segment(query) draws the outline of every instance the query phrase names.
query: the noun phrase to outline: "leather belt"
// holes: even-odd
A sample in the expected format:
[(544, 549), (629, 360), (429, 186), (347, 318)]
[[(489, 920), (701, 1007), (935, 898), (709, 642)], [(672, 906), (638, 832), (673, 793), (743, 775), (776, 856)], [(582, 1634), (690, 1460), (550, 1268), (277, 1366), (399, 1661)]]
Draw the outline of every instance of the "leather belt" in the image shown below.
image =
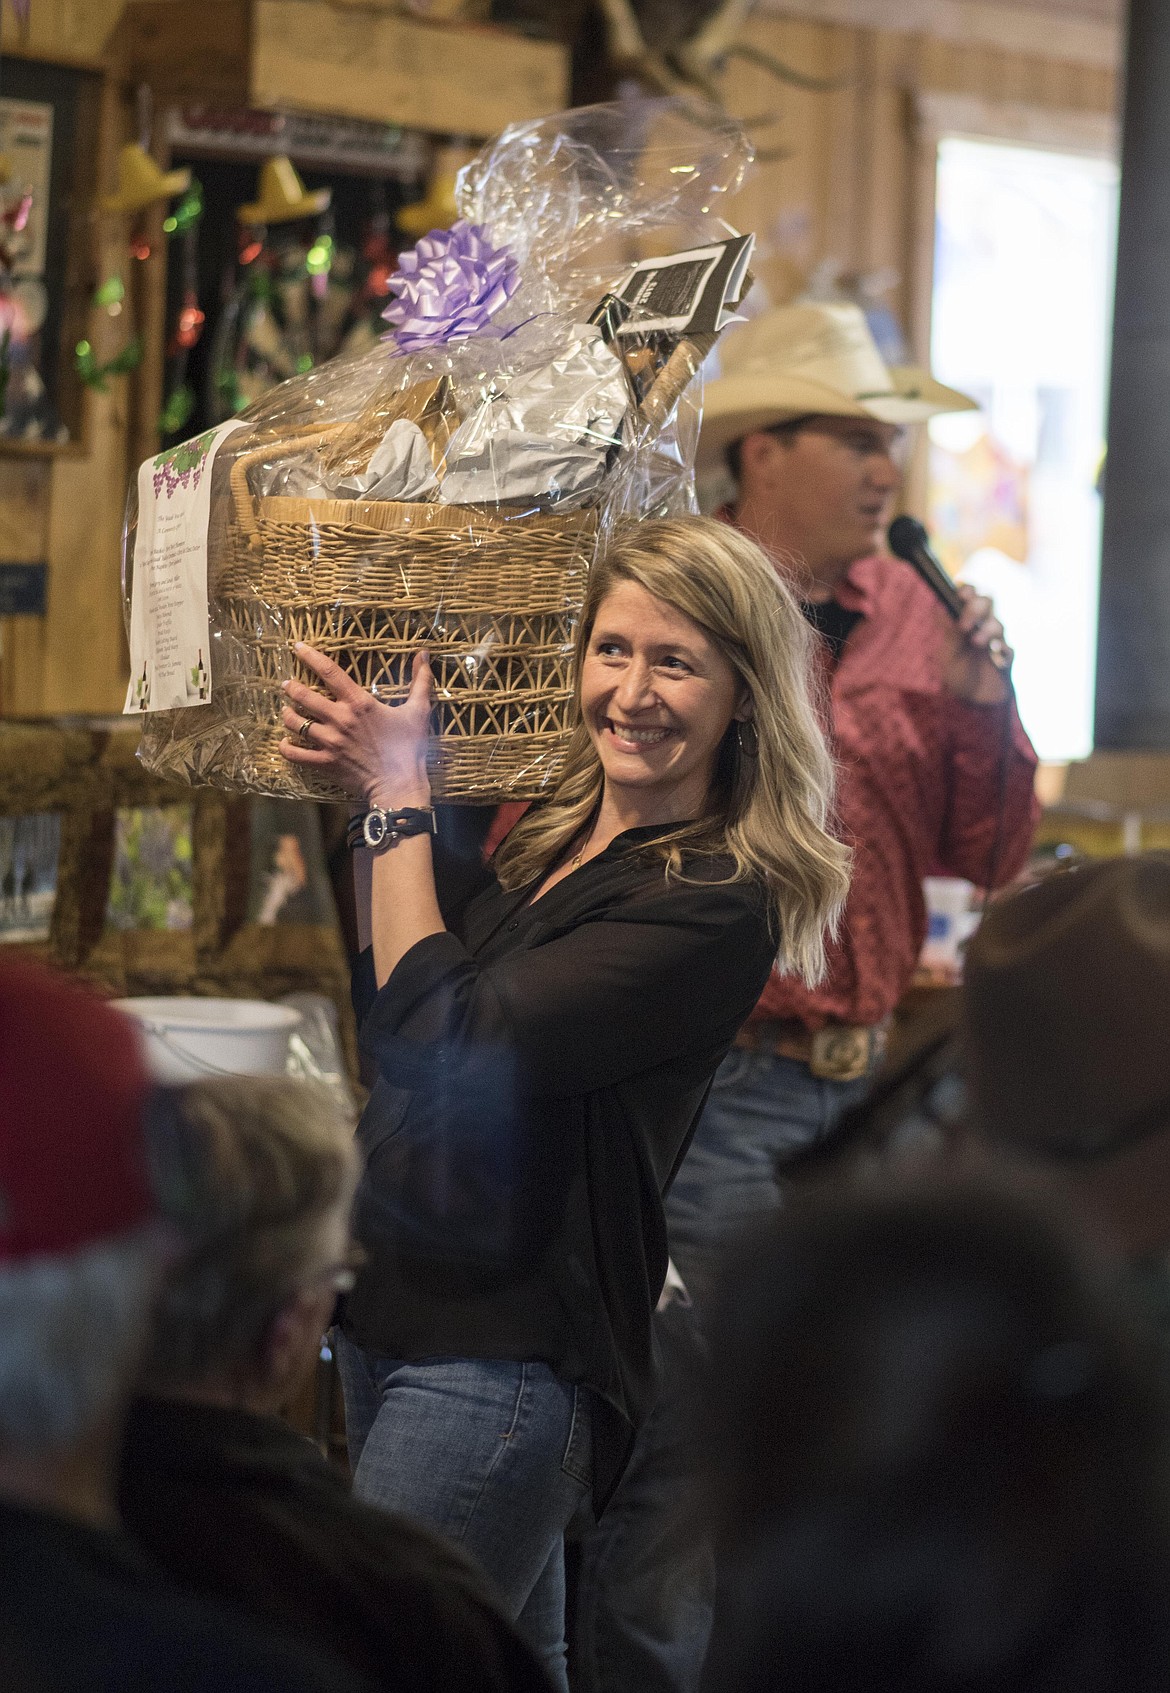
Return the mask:
[(806, 1064), (812, 1074), (820, 1079), (850, 1081), (862, 1078), (875, 1066), (885, 1049), (887, 1033), (885, 1025), (859, 1026), (830, 1023), (813, 1032), (796, 1019), (772, 1019), (748, 1023), (735, 1038), (734, 1047), (751, 1052), (764, 1052)]

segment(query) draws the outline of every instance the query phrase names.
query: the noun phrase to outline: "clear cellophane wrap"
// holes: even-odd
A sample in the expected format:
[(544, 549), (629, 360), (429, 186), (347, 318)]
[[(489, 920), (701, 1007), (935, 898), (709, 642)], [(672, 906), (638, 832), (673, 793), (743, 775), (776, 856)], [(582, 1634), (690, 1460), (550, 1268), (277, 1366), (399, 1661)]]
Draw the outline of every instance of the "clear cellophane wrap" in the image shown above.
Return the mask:
[[(431, 654), (436, 705), (431, 767), (436, 798), (479, 803), (539, 796), (552, 785), (573, 722), (572, 643), (590, 564), (621, 521), (690, 512), (701, 399), (696, 357), (683, 347), (656, 366), (650, 349), (621, 360), (588, 320), (600, 301), (639, 258), (725, 238), (722, 204), (739, 185), (752, 153), (738, 127), (671, 101), (640, 101), (574, 110), (504, 131), (461, 172), (459, 215), (517, 261), (512, 295), (479, 332), (411, 352), (391, 338), (355, 360), (332, 362), (285, 382), (248, 408), (214, 460), (208, 540), (211, 699), (206, 704), (144, 714), (140, 755), (149, 770), (195, 785), (322, 800), (345, 797), (330, 782), (282, 758), (281, 682), (317, 680), (295, 658), (293, 642), (305, 641), (336, 660), (364, 687), (392, 703), (405, 695), (415, 652)], [(138, 504), (132, 487), (123, 550), (123, 589), (129, 610)]]

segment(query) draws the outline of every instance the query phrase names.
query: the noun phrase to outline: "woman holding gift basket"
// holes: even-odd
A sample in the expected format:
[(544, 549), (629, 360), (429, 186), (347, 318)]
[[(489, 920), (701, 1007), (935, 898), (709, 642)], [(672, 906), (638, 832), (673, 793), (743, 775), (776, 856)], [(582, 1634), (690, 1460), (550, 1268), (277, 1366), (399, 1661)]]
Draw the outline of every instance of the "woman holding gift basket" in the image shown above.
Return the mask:
[(847, 852), (826, 829), (832, 769), (809, 695), (810, 629), (764, 554), (737, 531), (704, 518), (630, 524), (592, 570), (574, 648), (578, 722), (553, 796), (527, 813), (501, 848), (479, 891), (455, 909), (440, 908), (427, 760), (432, 678), (425, 654), (416, 657), (409, 698), (386, 706), (310, 646), (297, 651), (321, 686), (286, 683), (284, 757), (336, 780), (366, 808), (350, 827), (369, 940), (354, 988), (363, 1045), (378, 1073), (358, 1134), (367, 1156), (355, 1223), (367, 1260), (346, 1308), (339, 1345), (356, 1488), (366, 1498), (430, 1522), (479, 1558), (564, 1687), (564, 1529), (588, 1489), (605, 1500), (653, 1392), (651, 1317), (667, 1271), (662, 1195), (681, 1159), (714, 1072), (776, 961), (814, 981), (847, 883)]
[[(478, 1557), (564, 1687), (563, 1530), (587, 1491), (606, 1499), (653, 1397), (652, 1315), (667, 1269), (662, 1202), (716, 1070), (776, 960), (813, 981), (845, 887), (847, 854), (826, 830), (832, 770), (806, 690), (811, 631), (762, 552), (727, 526), (666, 516), (692, 510), (700, 367), (747, 292), (752, 237), (731, 233), (723, 213), (752, 156), (739, 126), (670, 100), (585, 107), (510, 127), (460, 173), (458, 221), (400, 256), (384, 345), (292, 379), (224, 426), (140, 466), (125, 529), (133, 709), (143, 717), (142, 759), (153, 772), (242, 791), (361, 802), (352, 830), (369, 938), (354, 993), (376, 1081), (359, 1131), (367, 1162), (355, 1222), (367, 1259), (348, 1304), (339, 1343), (357, 1491), (434, 1524)], [(447, 902), (431, 802), (437, 796), (474, 803), (539, 795), (473, 893)]]

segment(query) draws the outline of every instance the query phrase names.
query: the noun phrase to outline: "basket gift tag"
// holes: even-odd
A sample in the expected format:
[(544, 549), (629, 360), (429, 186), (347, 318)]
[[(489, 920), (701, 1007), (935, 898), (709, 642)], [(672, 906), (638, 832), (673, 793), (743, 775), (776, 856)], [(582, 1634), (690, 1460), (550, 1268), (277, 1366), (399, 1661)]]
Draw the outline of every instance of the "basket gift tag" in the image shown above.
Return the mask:
[(241, 424), (232, 421), (145, 461), (138, 471), (138, 522), (134, 540), (130, 622), (131, 675), (123, 710), (127, 714), (204, 704), (211, 696), (210, 647), (207, 568), (212, 468), (220, 445)]

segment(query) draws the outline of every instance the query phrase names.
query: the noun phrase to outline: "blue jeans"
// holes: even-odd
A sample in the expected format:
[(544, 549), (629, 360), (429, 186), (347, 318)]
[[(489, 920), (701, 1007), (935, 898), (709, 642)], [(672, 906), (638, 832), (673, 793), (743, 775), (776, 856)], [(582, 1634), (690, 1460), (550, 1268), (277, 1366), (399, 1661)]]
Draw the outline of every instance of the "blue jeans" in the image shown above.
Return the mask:
[(694, 1137), (665, 1204), (672, 1257), (700, 1310), (707, 1306), (725, 1245), (745, 1226), (778, 1208), (781, 1202), (780, 1174), (785, 1160), (813, 1146), (831, 1133), (846, 1110), (865, 1096), (870, 1078), (846, 1082), (815, 1078), (805, 1064), (770, 1054), (733, 1049), (719, 1068)]
[(845, 1110), (865, 1095), (869, 1078), (847, 1083), (816, 1079), (804, 1064), (770, 1055), (733, 1050), (719, 1069), (693, 1141), (666, 1202), (671, 1254), (696, 1304), (696, 1311), (670, 1306), (656, 1320), (664, 1368), (658, 1404), (640, 1432), (628, 1471), (599, 1522), (583, 1540), (573, 1662), (573, 1693), (697, 1693), (710, 1629), (714, 1594), (713, 1558), (708, 1542), (680, 1521), (679, 1504), (688, 1491), (688, 1455), (682, 1442), (680, 1417), (703, 1345), (696, 1320), (709, 1300), (723, 1248), (739, 1229), (780, 1206), (782, 1161), (830, 1134)]
[(372, 1355), (338, 1334), (336, 1351), (345, 1399), (347, 1433), (355, 1492), (370, 1503), (420, 1520), (463, 1547), (483, 1568), (512, 1617), (544, 1662), (555, 1686), (566, 1691), (564, 1530), (589, 1490), (591, 1479), (590, 1391), (564, 1383), (544, 1363), (481, 1359), (432, 1359), (410, 1363)]
[(629, 1465), (599, 1521), (582, 1533), (570, 1667), (573, 1693), (673, 1693), (696, 1688), (710, 1630), (715, 1588), (714, 1554), (708, 1540), (696, 1527), (692, 1486), (691, 1399), (700, 1384), (706, 1354), (692, 1305), (675, 1302), (654, 1316), (660, 1364), (659, 1395), (637, 1438)]

